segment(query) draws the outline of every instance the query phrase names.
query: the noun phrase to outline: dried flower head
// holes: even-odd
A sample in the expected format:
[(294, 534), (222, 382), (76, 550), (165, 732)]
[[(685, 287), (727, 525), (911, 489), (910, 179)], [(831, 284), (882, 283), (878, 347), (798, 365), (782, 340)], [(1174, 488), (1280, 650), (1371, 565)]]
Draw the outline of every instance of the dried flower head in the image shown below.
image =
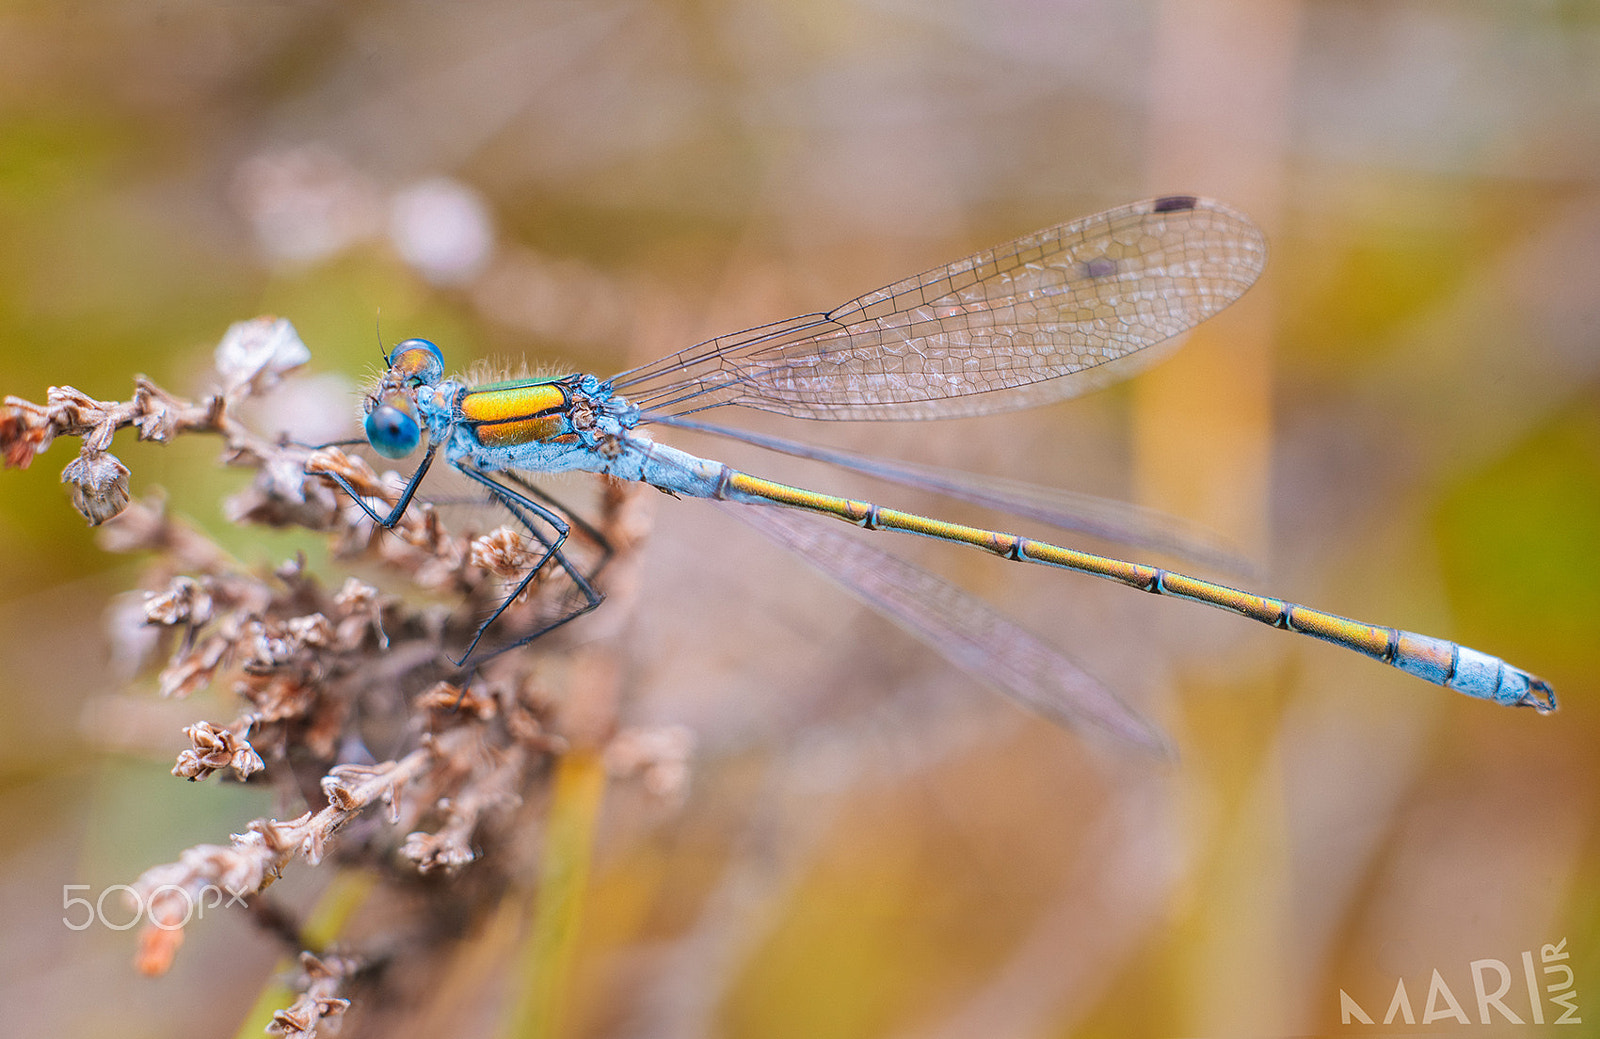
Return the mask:
[(184, 728), (185, 735), (191, 740), (192, 748), (181, 753), (172, 771), (174, 775), (191, 780), (203, 779), (215, 771), (230, 769), (242, 780), (265, 767), (260, 756), (243, 735), (228, 728), (221, 728), (209, 722), (203, 721)]
[(350, 1006), (350, 1000), (336, 995), (363, 966), (362, 961), (354, 957), (317, 957), (306, 951), (300, 955), (300, 975), (295, 984), (302, 992), (294, 1004), (275, 1013), (267, 1030), (269, 1034), (301, 1037), (307, 1039), (316, 1035), (320, 1026), (327, 1025), (330, 1032), (338, 1032), (341, 1017)]
[[(301, 955), (300, 997), (274, 1017), (274, 1033), (312, 1035), (362, 1007), (353, 975), (401, 968), (401, 960), (445, 956), (462, 920), (488, 919), (507, 892), (527, 890), (506, 878), (535, 867), (524, 837), (549, 805), (552, 764), (577, 741), (591, 755), (616, 725), (594, 706), (616, 704), (616, 692), (588, 693), (569, 715), (543, 665), (561, 653), (561, 642), (551, 638), (464, 671), (454, 663), (480, 624), (544, 554), (511, 528), (456, 530), (420, 497), (390, 530), (382, 530), (325, 475), (336, 473), (381, 510), (397, 499), (402, 480), (335, 446), (315, 449), (252, 431), (235, 416), (240, 403), (283, 379), (309, 356), (289, 323), (260, 319), (232, 327), (216, 352), (218, 393), (196, 403), (176, 397), (140, 377), (130, 401), (99, 401), (69, 387), (51, 388), (44, 407), (9, 397), (0, 408), (0, 449), (9, 465), (25, 465), (60, 436), (82, 437), (82, 449), (63, 474), (79, 510), (102, 529), (101, 545), (111, 551), (151, 553), (150, 587), (136, 611), (119, 610), (117, 624), (159, 631), (166, 656), (155, 682), (161, 695), (185, 699), (205, 691), (234, 706), (231, 720), (192, 720), (171, 772), (193, 783), (214, 776), (274, 786), (280, 803), (302, 809), (290, 818), (259, 818), (224, 843), (198, 845), (147, 871), (131, 886), (149, 913), (135, 962), (146, 974), (166, 971), (198, 917), (188, 911), (221, 891), (227, 903), (244, 905)], [(130, 472), (108, 449), (123, 427), (157, 443), (197, 432), (220, 437), (224, 464), (254, 469), (254, 482), (227, 504), (229, 521), (298, 527), (326, 537), (336, 572), (323, 579), (299, 556), (267, 572), (220, 549), (205, 533), (167, 514), (160, 499), (132, 500)], [(293, 912), (267, 902), (269, 887), (297, 860), (314, 867), (330, 858), (380, 877), (431, 875), (448, 879), (425, 888), (430, 897), (377, 893), (400, 907), (377, 915), (391, 925), (348, 953), (332, 957), (305, 939)], [(689, 741), (664, 732), (621, 736), (613, 768), (668, 798), (683, 789)], [(570, 608), (571, 581), (535, 580), (495, 623), (503, 643)], [(626, 582), (629, 547), (644, 529), (631, 511), (632, 489), (607, 486), (595, 523), (613, 547), (606, 578)], [(603, 549), (576, 528), (564, 551), (581, 566), (596, 567)], [(620, 669), (590, 663), (587, 682), (615, 681)], [(435, 934), (432, 942), (399, 943), (401, 934)], [(143, 640), (124, 656), (135, 662), (150, 652)]]

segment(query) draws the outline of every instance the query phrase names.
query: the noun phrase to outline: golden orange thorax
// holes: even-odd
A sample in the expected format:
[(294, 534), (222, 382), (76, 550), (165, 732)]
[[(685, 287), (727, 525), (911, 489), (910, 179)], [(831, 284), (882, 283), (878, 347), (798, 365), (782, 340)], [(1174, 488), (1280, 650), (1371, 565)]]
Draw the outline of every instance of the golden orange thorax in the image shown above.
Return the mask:
[(569, 399), (566, 390), (557, 382), (538, 380), (492, 386), (468, 391), (460, 398), (459, 407), (462, 418), (472, 427), (480, 443), (487, 447), (509, 447), (539, 441), (551, 441), (571, 432), (568, 416)]

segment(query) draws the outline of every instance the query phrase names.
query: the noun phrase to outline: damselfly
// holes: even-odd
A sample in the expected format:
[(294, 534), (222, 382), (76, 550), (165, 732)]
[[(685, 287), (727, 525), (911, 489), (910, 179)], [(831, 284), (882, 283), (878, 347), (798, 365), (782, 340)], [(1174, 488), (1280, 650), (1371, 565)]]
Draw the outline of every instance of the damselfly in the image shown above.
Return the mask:
[[(562, 550), (570, 527), (515, 474), (587, 471), (649, 484), (677, 495), (755, 506), (779, 506), (834, 516), (870, 530), (900, 531), (977, 547), (1009, 560), (1059, 567), (1207, 605), (1346, 647), (1428, 681), (1501, 704), (1556, 708), (1548, 683), (1499, 659), (1449, 641), (1351, 619), (1155, 567), (769, 481), (657, 442), (642, 429), (650, 424), (685, 427), (732, 437), (992, 505), (1025, 506), (1029, 497), (919, 469), (706, 425), (687, 416), (721, 407), (744, 407), (809, 419), (926, 419), (981, 415), (1060, 400), (1127, 377), (1161, 353), (1154, 349), (1238, 299), (1262, 273), (1265, 238), (1247, 219), (1216, 201), (1171, 195), (1130, 205), (1040, 231), (860, 297), (835, 309), (718, 338), (604, 380), (586, 373), (473, 386), (445, 377), (442, 352), (426, 339), (400, 342), (366, 408), (367, 441), (383, 456), (402, 459), (429, 440), (421, 463), (388, 513), (379, 516), (339, 474), (330, 473), (377, 523), (389, 528), (401, 518), (438, 453), (513, 514), (544, 548), (508, 603), (547, 565), (568, 572), (584, 600), (577, 608), (513, 644), (518, 646), (600, 603), (601, 595)], [(963, 664), (1058, 718), (1094, 723), (1136, 743), (1158, 741), (1139, 718), (1082, 675), (1040, 675), (1072, 665), (967, 595), (906, 563), (761, 510), (744, 510), (769, 534), (814, 557), (822, 568)], [(481, 625), (462, 659), (466, 664), (504, 604)]]

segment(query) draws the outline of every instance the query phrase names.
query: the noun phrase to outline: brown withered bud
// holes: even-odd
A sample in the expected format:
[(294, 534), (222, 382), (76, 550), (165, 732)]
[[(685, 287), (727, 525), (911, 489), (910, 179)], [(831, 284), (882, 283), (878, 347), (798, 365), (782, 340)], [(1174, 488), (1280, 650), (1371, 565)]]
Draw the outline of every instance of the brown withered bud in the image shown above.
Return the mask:
[(61, 481), (70, 485), (73, 505), (93, 525), (97, 526), (122, 512), (129, 503), (129, 471), (117, 457), (107, 452), (86, 448), (62, 470)]
[(0, 406), (0, 455), (8, 468), (27, 468), (35, 455), (47, 449), (54, 437), (55, 430), (46, 409), (22, 399), (8, 396)]
[(189, 577), (180, 575), (175, 577), (164, 592), (147, 594), (144, 604), (144, 612), (149, 623), (168, 626), (184, 624), (196, 627), (206, 624), (212, 617), (212, 600), (200, 583)]

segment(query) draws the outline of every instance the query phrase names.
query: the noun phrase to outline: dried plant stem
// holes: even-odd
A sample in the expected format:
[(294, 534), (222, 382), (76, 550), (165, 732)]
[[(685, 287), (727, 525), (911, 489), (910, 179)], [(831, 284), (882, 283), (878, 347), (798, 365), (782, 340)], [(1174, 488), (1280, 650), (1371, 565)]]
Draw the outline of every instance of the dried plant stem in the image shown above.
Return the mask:
[[(346, 870), (337, 874), (312, 911), (301, 934), (309, 952), (324, 949), (342, 933), (349, 920), (375, 889), (375, 879), (365, 872)], [(237, 1039), (254, 1039), (266, 1032), (282, 1008), (291, 1005), (298, 995), (288, 982), (297, 959), (286, 957), (274, 967), (271, 979), (262, 990), (252, 1008), (244, 1017), (235, 1035)]]
[[(562, 1017), (607, 771), (642, 779), (647, 790), (669, 803), (682, 797), (690, 742), (682, 731), (618, 731), (620, 633), (633, 595), (632, 548), (646, 535), (636, 487), (600, 481), (591, 526), (577, 525), (563, 552), (596, 578), (611, 600), (587, 622), (581, 650), (551, 637), (463, 673), (450, 662), (535, 558), (519, 530), (452, 527), (420, 496), (392, 530), (381, 530), (323, 474), (336, 473), (376, 505), (395, 502), (400, 478), (334, 446), (318, 449), (258, 435), (235, 418), (236, 405), (274, 384), (309, 356), (286, 321), (264, 319), (235, 326), (217, 349), (217, 392), (194, 404), (139, 378), (129, 402), (100, 401), (67, 387), (52, 388), (43, 407), (9, 396), (0, 407), (0, 457), (23, 467), (60, 436), (82, 437), (82, 448), (63, 476), (107, 549), (150, 553), (152, 579), (140, 611), (120, 611), (119, 658), (140, 662), (166, 650), (158, 691), (174, 699), (230, 690), (239, 703), (231, 721), (193, 720), (172, 772), (193, 782), (214, 776), (275, 786), (281, 802), (306, 806), (296, 818), (258, 818), (224, 844), (202, 844), (145, 871), (132, 886), (150, 921), (140, 936), (138, 969), (159, 975), (175, 960), (196, 906), (243, 899), (256, 922), (298, 954), (299, 974), (291, 990), (269, 984), (248, 1027), (304, 1037), (339, 1028), (343, 1034), (461, 1033), (462, 1015), (477, 1012), (487, 971), (459, 973), (449, 967), (483, 944), (471, 936), (489, 922), (524, 917), (523, 897), (531, 892), (537, 907), (521, 962), (518, 1030), (552, 1036)], [(116, 430), (130, 426), (154, 442), (193, 432), (222, 436), (225, 463), (255, 469), (254, 484), (226, 504), (230, 522), (302, 527), (328, 536), (334, 559), (363, 570), (320, 580), (299, 557), (263, 574), (221, 550), (206, 534), (129, 495), (130, 472), (108, 450)], [(495, 624), (508, 641), (571, 608), (576, 586), (565, 574), (541, 574)], [(269, 900), (268, 889), (297, 858), (314, 867), (336, 856), (343, 878), (307, 918)]]

